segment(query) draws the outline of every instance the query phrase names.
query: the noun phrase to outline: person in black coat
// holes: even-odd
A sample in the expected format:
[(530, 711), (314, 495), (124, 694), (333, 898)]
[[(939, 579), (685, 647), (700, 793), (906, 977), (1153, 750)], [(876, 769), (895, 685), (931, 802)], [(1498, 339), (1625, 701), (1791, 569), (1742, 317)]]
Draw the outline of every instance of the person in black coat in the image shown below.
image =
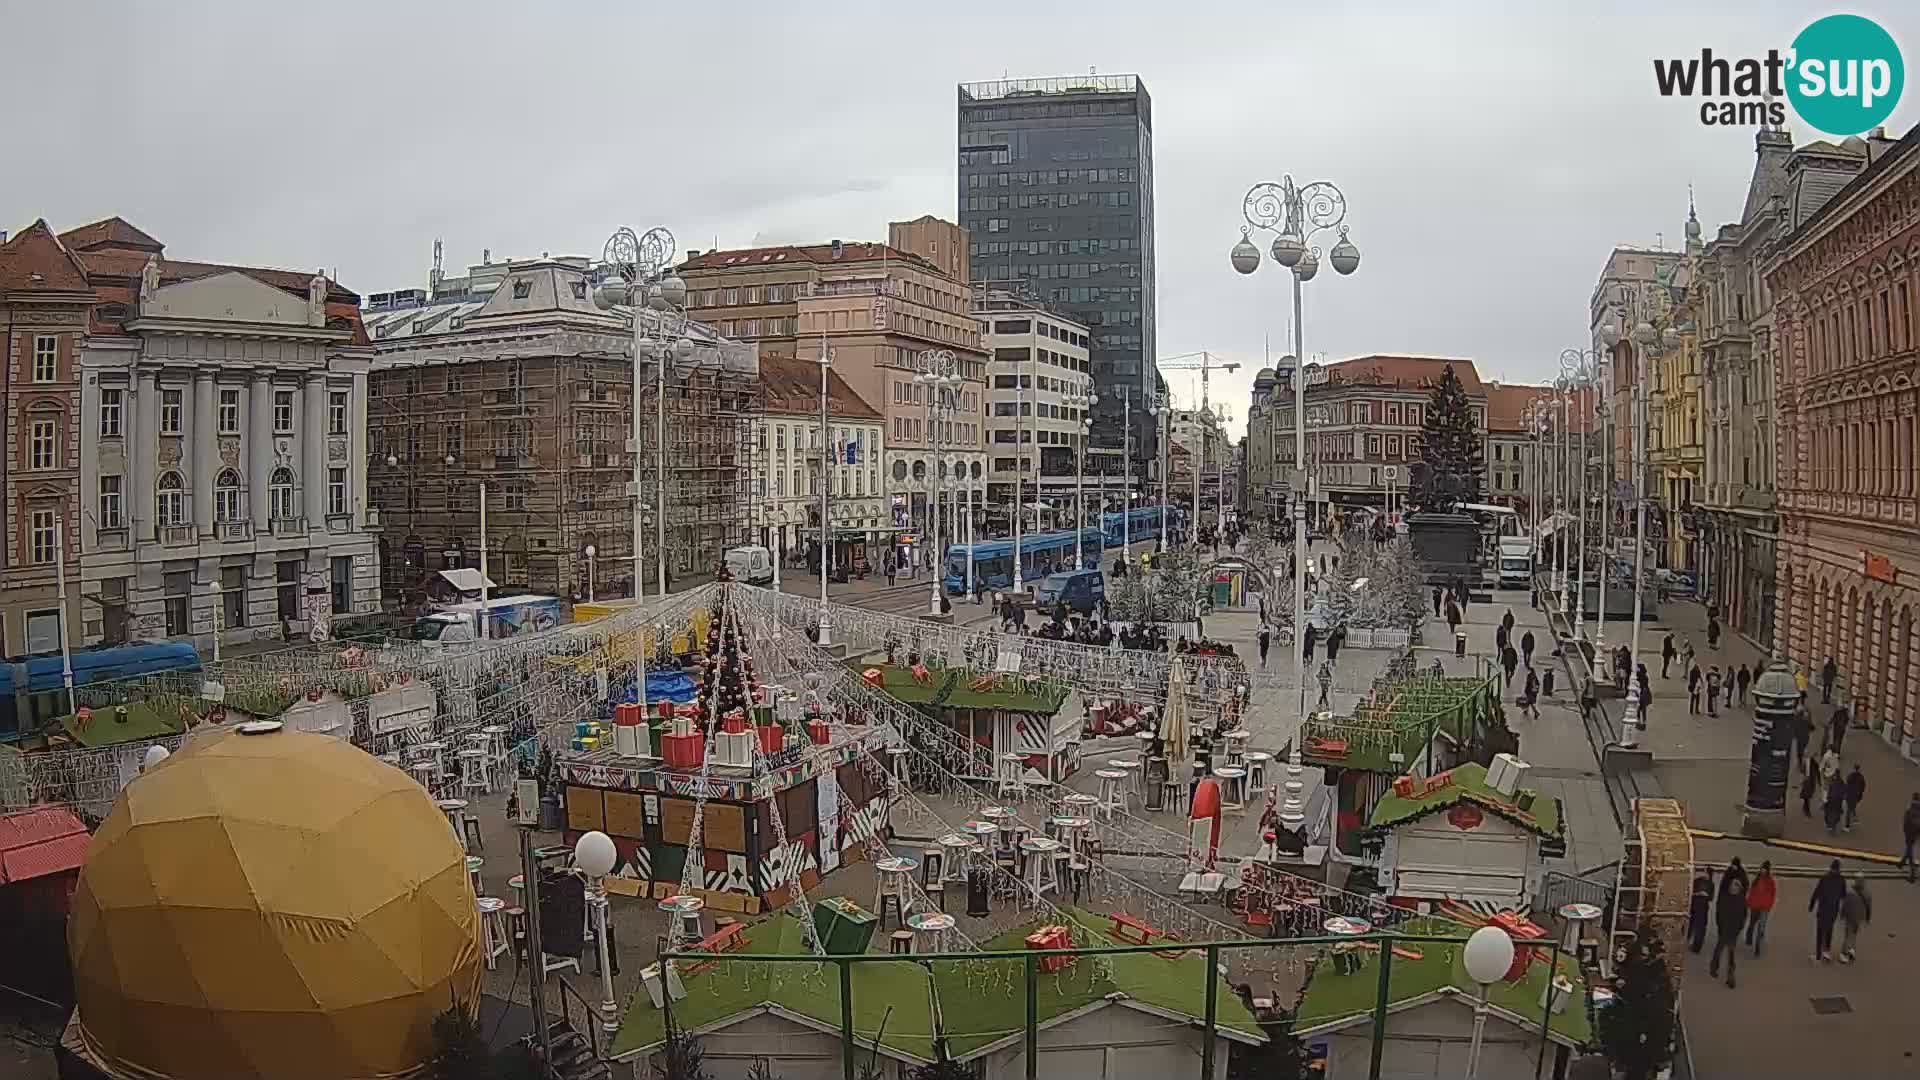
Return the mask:
[(1442, 613), (1443, 591), (1440, 587), (1435, 587), (1432, 592), (1432, 599), (1435, 617), (1439, 617)]
[(1798, 793), (1803, 806), (1803, 815), (1811, 819), (1811, 802), (1818, 789), (1818, 772), (1811, 769), (1803, 769), (1804, 777)]
[(1808, 910), (1815, 914), (1816, 937), (1814, 959), (1820, 962), (1830, 962), (1833, 932), (1847, 889), (1839, 860), (1833, 859), (1827, 872), (1816, 885), (1810, 896)]
[(1521, 640), (1522, 663), (1531, 669), (1531, 657), (1535, 648), (1535, 639), (1533, 633), (1530, 629), (1523, 633)]
[(1845, 778), (1846, 791), (1845, 796), (1845, 830), (1851, 831), (1857, 819), (1858, 808), (1866, 793), (1867, 785), (1865, 777), (1857, 763)]
[(1500, 662), (1506, 674), (1506, 680), (1510, 685), (1513, 680), (1514, 674), (1519, 665), (1519, 656), (1511, 644), (1504, 644), (1500, 656)]
[(1735, 960), (1740, 937), (1747, 919), (1746, 895), (1747, 879), (1744, 869), (1736, 856), (1732, 861), (1722, 879), (1714, 907), (1716, 936), (1709, 969), (1709, 977), (1717, 977), (1720, 959), (1724, 951), (1727, 959), (1726, 985), (1730, 988), (1735, 987)]
[(1701, 952), (1705, 943), (1714, 897), (1713, 882), (1709, 872), (1703, 869), (1697, 873), (1692, 885), (1688, 923), (1688, 937), (1690, 951), (1697, 954)]

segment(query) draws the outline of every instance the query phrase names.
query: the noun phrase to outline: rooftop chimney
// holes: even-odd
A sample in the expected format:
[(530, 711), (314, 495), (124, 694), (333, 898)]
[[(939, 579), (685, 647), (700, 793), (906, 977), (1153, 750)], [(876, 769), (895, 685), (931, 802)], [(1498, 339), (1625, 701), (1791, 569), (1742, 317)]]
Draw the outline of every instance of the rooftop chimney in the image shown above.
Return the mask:
[(831, 257), (836, 260), (841, 259), (843, 252), (843, 243), (840, 239), (831, 240)]

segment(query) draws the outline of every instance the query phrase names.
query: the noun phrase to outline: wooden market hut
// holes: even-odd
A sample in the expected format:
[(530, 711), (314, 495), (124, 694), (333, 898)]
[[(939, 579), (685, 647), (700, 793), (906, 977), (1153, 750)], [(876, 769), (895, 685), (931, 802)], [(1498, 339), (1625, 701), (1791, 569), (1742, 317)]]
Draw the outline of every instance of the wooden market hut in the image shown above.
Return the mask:
[(953, 729), (990, 752), (996, 763), (1006, 754), (1019, 753), (1025, 760), (1025, 766), (1051, 781), (1060, 782), (1077, 770), (1081, 718), (1064, 708), (1070, 693), (1067, 687), (1052, 680), (1023, 675), (958, 668), (915, 669), (890, 663), (855, 664), (865, 682), (905, 705)]

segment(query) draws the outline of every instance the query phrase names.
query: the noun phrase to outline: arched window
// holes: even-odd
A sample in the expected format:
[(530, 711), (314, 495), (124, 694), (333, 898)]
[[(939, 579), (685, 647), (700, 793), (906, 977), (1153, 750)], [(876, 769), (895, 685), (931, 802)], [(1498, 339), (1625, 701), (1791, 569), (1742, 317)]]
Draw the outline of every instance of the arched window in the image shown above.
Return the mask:
[(157, 504), (156, 511), (158, 524), (163, 527), (186, 525), (186, 495), (183, 480), (178, 472), (170, 471), (161, 476), (157, 485)]
[(218, 473), (214, 483), (215, 519), (219, 522), (231, 522), (239, 520), (241, 513), (240, 477), (234, 469), (228, 468)]
[(271, 517), (276, 520), (287, 520), (295, 517), (294, 475), (289, 468), (279, 467), (272, 472), (270, 480), (270, 509)]

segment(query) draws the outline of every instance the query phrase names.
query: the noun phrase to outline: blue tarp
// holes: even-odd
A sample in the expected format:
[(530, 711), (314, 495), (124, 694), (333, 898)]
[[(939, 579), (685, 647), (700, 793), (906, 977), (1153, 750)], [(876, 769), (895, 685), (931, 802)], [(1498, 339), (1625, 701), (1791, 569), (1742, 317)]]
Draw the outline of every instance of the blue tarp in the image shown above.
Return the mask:
[(694, 700), (695, 690), (692, 678), (682, 671), (648, 671), (647, 676), (647, 700), (651, 702), (669, 699), (679, 705)]

